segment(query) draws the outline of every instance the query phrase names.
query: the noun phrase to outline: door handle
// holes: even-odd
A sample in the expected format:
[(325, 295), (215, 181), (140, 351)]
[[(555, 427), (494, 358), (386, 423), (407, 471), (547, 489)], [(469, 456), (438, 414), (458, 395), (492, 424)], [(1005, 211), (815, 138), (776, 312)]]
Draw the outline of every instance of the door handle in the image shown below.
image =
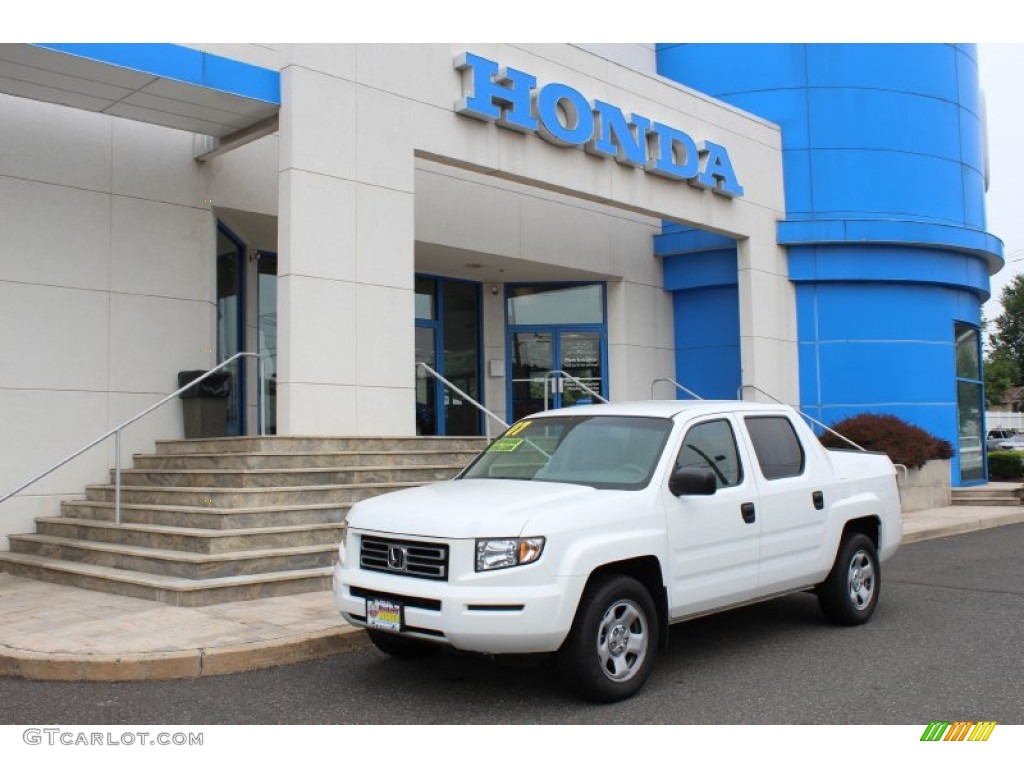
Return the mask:
[(812, 494), (812, 500), (815, 510), (824, 510), (824, 499), (822, 491), (814, 491)]
[(742, 504), (740, 508), (743, 519), (745, 523), (749, 524), (755, 522), (755, 505), (751, 502), (747, 502)]

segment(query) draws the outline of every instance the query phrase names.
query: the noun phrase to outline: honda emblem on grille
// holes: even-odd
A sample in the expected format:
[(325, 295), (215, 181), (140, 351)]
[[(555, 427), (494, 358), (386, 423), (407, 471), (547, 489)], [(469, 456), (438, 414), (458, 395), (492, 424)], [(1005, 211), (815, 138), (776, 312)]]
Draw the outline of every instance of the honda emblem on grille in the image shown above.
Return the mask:
[(404, 570), (406, 562), (406, 552), (404, 547), (392, 545), (388, 547), (387, 558), (389, 568), (393, 570)]

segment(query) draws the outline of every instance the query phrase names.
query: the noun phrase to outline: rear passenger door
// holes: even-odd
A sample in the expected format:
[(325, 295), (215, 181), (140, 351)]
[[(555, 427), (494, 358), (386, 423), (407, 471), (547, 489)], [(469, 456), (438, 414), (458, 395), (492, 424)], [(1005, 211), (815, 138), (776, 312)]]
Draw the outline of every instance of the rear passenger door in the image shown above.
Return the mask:
[(674, 619), (749, 599), (757, 594), (760, 524), (755, 512), (756, 484), (747, 467), (748, 460), (741, 442), (736, 439), (737, 423), (732, 416), (723, 414), (702, 419), (688, 426), (676, 454), (674, 467), (709, 468), (717, 475), (717, 489), (713, 495), (674, 497), (666, 487), (664, 492), (670, 553), (670, 614)]
[(822, 477), (821, 468), (809, 466), (816, 455), (805, 450), (795, 426), (787, 415), (745, 415), (743, 422), (755, 453), (752, 470), (759, 497), (758, 511), (761, 527), (759, 584), (761, 594), (767, 594), (809, 584), (821, 561), (827, 512), (823, 489), (814, 487), (809, 478)]

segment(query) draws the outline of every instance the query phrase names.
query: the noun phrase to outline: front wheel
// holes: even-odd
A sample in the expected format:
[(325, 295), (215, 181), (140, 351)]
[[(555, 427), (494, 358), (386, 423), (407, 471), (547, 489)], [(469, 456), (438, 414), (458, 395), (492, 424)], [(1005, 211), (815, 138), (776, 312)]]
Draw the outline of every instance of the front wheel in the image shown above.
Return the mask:
[(845, 625), (858, 625), (867, 622), (873, 613), (879, 599), (881, 583), (881, 572), (875, 546), (870, 538), (863, 534), (855, 534), (844, 538), (832, 569), (825, 581), (818, 588), (819, 606), (827, 618), (834, 623)]
[(565, 681), (581, 695), (598, 702), (612, 702), (629, 698), (643, 686), (653, 667), (658, 646), (659, 628), (656, 608), (648, 590), (635, 579), (621, 575), (598, 577), (585, 591), (572, 628), (559, 654), (559, 663)]

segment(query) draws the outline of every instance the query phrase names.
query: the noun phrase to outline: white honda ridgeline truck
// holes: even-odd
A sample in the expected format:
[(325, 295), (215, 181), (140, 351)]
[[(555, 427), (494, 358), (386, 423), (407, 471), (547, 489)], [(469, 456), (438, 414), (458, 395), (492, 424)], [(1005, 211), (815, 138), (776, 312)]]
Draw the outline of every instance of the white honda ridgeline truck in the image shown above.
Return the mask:
[(477, 457), (456, 479), (361, 501), (351, 509), (333, 581), (337, 605), (348, 622), (366, 628), (376, 647), (395, 657), (419, 657), (441, 645), (493, 655), (556, 653), (565, 679), (578, 693), (596, 701), (616, 701), (636, 694), (648, 677), (672, 623), (796, 591), (813, 590), (826, 617), (837, 624), (858, 625), (870, 619), (880, 595), (880, 566), (902, 541), (902, 522), (894, 466), (884, 454), (826, 450), (796, 412), (787, 406), (729, 401), (666, 401), (576, 407), (544, 412), (517, 422)]

